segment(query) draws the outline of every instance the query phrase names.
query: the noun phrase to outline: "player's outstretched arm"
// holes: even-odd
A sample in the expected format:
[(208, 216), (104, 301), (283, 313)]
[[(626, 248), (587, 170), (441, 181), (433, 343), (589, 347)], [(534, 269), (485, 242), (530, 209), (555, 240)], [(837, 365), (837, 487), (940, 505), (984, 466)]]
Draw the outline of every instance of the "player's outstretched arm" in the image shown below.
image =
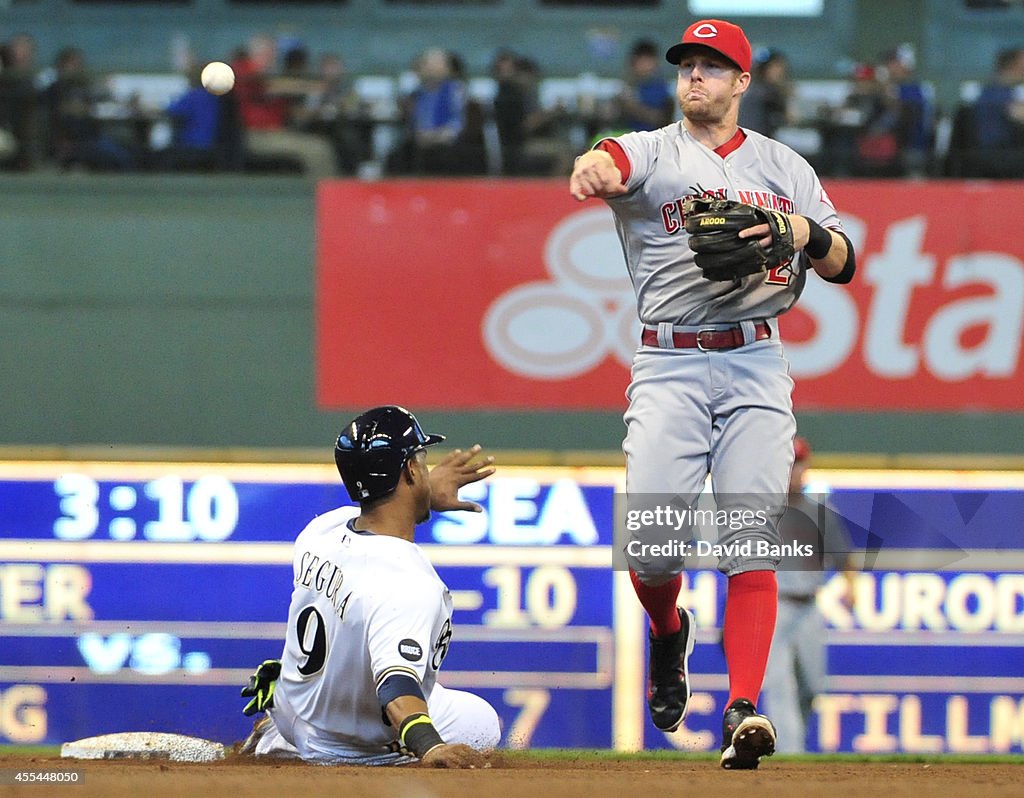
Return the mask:
[(459, 500), (458, 491), (461, 487), (486, 478), (494, 473), (496, 469), (492, 465), (495, 458), (488, 456), (477, 459), (483, 448), (478, 444), (465, 451), (457, 449), (445, 456), (430, 472), (431, 502), (431, 510), (438, 512), (457, 510), (464, 510), (472, 512), (482, 512), (481, 506), (473, 502)]
[(491, 767), (486, 755), (467, 745), (445, 743), (436, 730), (427, 712), (427, 703), (419, 696), (404, 694), (386, 704), (385, 711), (393, 727), (399, 729), (399, 738), (403, 746), (419, 758), (422, 763), (431, 767), (470, 769)]
[(572, 196), (579, 201), (592, 197), (607, 198), (629, 193), (622, 181), (622, 174), (610, 154), (606, 151), (598, 149), (588, 151), (577, 158), (570, 179), (569, 189)]

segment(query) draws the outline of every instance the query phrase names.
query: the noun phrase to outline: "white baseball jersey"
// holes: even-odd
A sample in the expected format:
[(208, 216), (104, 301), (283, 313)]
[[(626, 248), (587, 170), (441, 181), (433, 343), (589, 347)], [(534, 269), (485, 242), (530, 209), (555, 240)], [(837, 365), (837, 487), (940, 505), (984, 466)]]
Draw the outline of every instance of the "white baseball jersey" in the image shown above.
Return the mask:
[(664, 322), (679, 325), (731, 322), (775, 317), (792, 307), (802, 290), (808, 263), (801, 252), (787, 266), (732, 282), (717, 282), (704, 279), (689, 247), (681, 208), (687, 199), (703, 193), (809, 217), (822, 226), (839, 231), (843, 228), (834, 208), (811, 166), (795, 150), (751, 130), (743, 130), (747, 137), (737, 147), (741, 134), (715, 152), (692, 137), (681, 121), (654, 131), (629, 133), (614, 139), (623, 149), (630, 162), (630, 173), (625, 183), (630, 193), (607, 200), (612, 210), (627, 266), (637, 297), (640, 321), (652, 325)]
[(294, 554), (294, 582), (280, 676), (273, 701), (288, 722), (281, 729), (304, 758), (314, 758), (325, 751), (342, 750), (384, 753), (394, 746), (398, 730), (384, 724), (376, 689), (391, 674), (408, 674), (420, 682), (425, 699), (429, 698), (451, 637), (452, 601), (448, 590), (417, 544), (397, 538), (352, 530), (353, 507), (334, 510), (314, 519), (296, 539)]

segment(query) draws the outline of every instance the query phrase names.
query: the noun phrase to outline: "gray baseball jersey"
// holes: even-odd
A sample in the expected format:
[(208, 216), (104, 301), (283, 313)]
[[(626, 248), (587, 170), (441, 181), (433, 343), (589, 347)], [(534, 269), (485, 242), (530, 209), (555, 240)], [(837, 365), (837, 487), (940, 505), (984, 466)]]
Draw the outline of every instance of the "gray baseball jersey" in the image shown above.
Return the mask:
[(704, 279), (689, 248), (681, 209), (685, 200), (702, 193), (807, 216), (824, 227), (842, 231), (842, 223), (811, 165), (791, 148), (748, 129), (715, 152), (693, 138), (680, 121), (654, 131), (629, 133), (615, 139), (629, 159), (628, 194), (609, 199), (628, 270), (637, 294), (639, 319), (646, 324), (670, 323), (676, 325), (733, 322), (774, 317), (788, 310), (801, 294), (806, 274), (806, 256), (799, 252), (791, 264), (732, 283), (720, 283)]
[[(807, 216), (828, 229), (843, 230), (834, 208), (810, 165), (790, 148), (753, 131), (739, 129), (730, 141), (712, 151), (692, 137), (681, 121), (655, 131), (630, 133), (615, 139), (629, 163), (622, 177), (629, 193), (608, 199), (636, 294), (639, 319), (650, 326), (686, 327), (772, 319), (794, 305), (803, 287), (808, 263), (802, 252), (782, 267), (727, 283), (705, 280), (689, 247), (681, 208), (691, 196), (710, 195)], [(698, 495), (710, 468), (716, 498), (727, 497), (735, 503), (785, 496), (792, 462), (795, 427), (791, 399), (792, 383), (780, 340), (774, 333), (770, 339), (754, 341), (736, 349), (711, 353), (640, 346), (634, 360), (626, 414), (627, 434), (623, 447), (627, 462), (626, 488), (628, 494)], [(746, 540), (778, 543), (778, 531), (773, 522), (723, 530), (723, 551), (738, 552), (720, 557), (719, 569), (728, 574), (775, 567), (778, 557), (743, 554)], [(667, 558), (640, 579), (671, 575), (683, 569), (684, 560)]]

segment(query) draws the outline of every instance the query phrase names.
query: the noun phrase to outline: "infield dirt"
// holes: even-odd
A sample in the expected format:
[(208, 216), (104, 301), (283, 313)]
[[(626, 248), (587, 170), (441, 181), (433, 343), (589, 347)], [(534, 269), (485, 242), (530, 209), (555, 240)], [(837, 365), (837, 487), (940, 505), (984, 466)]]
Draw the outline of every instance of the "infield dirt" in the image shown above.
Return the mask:
[(737, 795), (842, 798), (849, 796), (883, 796), (889, 798), (1021, 796), (1024, 792), (1024, 765), (1008, 764), (921, 762), (829, 762), (766, 760), (757, 772), (722, 771), (713, 760), (572, 757), (560, 759), (497, 755), (490, 769), (469, 771), (443, 771), (414, 766), (392, 768), (326, 767), (290, 762), (256, 760), (231, 754), (225, 760), (207, 765), (152, 761), (81, 761), (42, 756), (1, 756), (0, 767), (8, 782), (12, 771), (76, 770), (81, 774), (81, 783), (0, 784), (0, 796), (30, 796), (64, 798), (178, 798), (242, 798), (246, 796), (376, 798), (475, 798), (670, 798), (674, 796), (698, 798)]

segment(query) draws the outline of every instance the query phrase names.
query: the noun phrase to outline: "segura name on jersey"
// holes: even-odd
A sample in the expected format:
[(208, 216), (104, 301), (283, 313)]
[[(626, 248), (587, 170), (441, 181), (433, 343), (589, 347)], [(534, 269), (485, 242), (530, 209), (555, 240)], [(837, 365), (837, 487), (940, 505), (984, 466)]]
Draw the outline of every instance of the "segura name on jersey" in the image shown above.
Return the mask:
[(309, 551), (304, 551), (298, 560), (295, 575), (295, 584), (310, 588), (322, 594), (332, 605), (340, 618), (344, 616), (345, 600), (341, 594), (341, 586), (344, 580), (344, 575), (340, 567), (328, 559), (323, 559)]

